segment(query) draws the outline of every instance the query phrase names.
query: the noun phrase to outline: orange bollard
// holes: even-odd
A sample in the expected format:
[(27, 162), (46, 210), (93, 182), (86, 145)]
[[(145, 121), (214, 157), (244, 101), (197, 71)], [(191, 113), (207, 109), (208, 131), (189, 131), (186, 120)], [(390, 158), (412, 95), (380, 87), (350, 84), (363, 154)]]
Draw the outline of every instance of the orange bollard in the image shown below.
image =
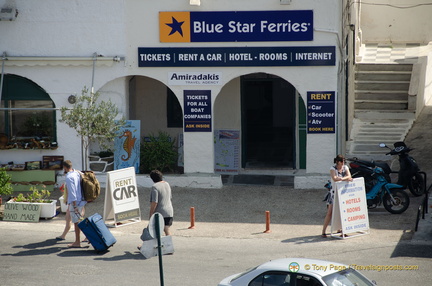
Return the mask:
[(270, 227), (270, 211), (266, 211), (266, 231), (265, 229), (264, 233), (269, 233), (271, 232)]
[(192, 207), (190, 209), (190, 214), (191, 226), (187, 229), (194, 229), (195, 227), (195, 209), (196, 208)]

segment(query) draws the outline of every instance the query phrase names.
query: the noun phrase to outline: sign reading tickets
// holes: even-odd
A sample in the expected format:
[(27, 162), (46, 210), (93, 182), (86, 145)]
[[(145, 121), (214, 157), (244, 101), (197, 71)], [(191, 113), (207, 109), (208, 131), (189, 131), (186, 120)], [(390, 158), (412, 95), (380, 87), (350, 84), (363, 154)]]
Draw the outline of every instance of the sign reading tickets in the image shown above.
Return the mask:
[[(104, 208), (104, 221), (114, 220), (114, 225), (115, 227), (141, 221), (140, 209), (138, 195), (138, 190), (136, 182), (135, 171), (135, 167), (131, 167), (123, 169), (107, 172), (107, 179)], [(122, 222), (126, 220), (126, 224)]]
[(211, 132), (212, 130), (211, 123), (212, 119), (211, 112), (211, 90), (184, 90), (184, 132)]
[(313, 10), (293, 10), (287, 11), (283, 11), (204, 11), (182, 12), (159, 12), (159, 22), (160, 42), (255, 42), (272, 41), (313, 41)]
[(185, 48), (154, 48), (138, 47), (138, 67), (207, 67), (260, 66), (335, 66), (336, 52), (335, 46), (317, 46), (299, 47), (211, 47), (195, 48), (191, 47)]
[[(363, 177), (353, 179), (350, 183), (349, 181), (336, 182), (336, 190), (333, 205), (332, 228), (332, 234), (338, 230), (342, 229), (343, 234), (349, 234), (348, 238), (369, 233), (369, 227), (368, 212), (364, 182), (364, 178)], [(340, 237), (336, 232), (335, 236)]]
[(330, 91), (328, 92), (307, 92), (308, 119), (308, 125), (307, 129), (308, 133), (335, 133), (335, 91)]
[(41, 206), (37, 204), (27, 203), (6, 203), (4, 207), (4, 213), (3, 220), (6, 221), (30, 222), (39, 222), (40, 213), (41, 209)]

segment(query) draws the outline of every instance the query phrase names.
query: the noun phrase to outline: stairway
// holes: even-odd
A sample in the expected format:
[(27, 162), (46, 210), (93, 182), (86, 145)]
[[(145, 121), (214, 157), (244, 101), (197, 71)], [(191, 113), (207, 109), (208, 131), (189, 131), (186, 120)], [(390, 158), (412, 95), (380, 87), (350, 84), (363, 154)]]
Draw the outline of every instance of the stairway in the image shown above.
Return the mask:
[(350, 137), (347, 146), (347, 156), (365, 159), (386, 160), (390, 158), (385, 156), (388, 149), (383, 149), (378, 146), (381, 142), (393, 147), (394, 142), (404, 140), (414, 121), (416, 114), (412, 111), (408, 110), (408, 101), (409, 97), (408, 92), (410, 84), (412, 69), (412, 64), (387, 64), (361, 63), (356, 65), (354, 87), (355, 85), (354, 117)]

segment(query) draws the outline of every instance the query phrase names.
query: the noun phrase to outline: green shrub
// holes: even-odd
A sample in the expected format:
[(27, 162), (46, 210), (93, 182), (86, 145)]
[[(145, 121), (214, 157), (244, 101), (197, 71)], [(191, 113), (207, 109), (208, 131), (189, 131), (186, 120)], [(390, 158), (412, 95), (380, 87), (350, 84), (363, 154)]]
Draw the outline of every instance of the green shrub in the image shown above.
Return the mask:
[(173, 171), (176, 167), (178, 155), (177, 149), (175, 145), (175, 139), (173, 139), (165, 132), (159, 131), (157, 137), (152, 134), (148, 136), (144, 136), (141, 142), (140, 163), (140, 169), (141, 173), (148, 173), (152, 170), (156, 169), (163, 172), (168, 171)]
[(10, 195), (13, 191), (13, 189), (10, 182), (11, 178), (11, 176), (7, 174), (6, 169), (4, 168), (0, 168), (0, 196), (5, 195)]

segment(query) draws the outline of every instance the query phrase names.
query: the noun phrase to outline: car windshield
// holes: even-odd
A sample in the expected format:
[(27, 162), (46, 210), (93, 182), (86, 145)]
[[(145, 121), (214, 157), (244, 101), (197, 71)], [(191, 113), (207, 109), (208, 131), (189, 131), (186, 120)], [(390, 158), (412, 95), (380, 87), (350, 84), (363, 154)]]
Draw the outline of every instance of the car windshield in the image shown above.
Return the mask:
[(247, 270), (246, 271), (239, 274), (233, 278), (232, 277), (231, 282), (234, 281), (247, 274), (250, 272), (254, 271), (254, 270), (258, 268), (256, 267), (252, 267), (254, 268), (251, 268)]
[(351, 268), (349, 268), (344, 270), (322, 277), (327, 286), (375, 286), (375, 285), (365, 278), (365, 277), (355, 270)]

